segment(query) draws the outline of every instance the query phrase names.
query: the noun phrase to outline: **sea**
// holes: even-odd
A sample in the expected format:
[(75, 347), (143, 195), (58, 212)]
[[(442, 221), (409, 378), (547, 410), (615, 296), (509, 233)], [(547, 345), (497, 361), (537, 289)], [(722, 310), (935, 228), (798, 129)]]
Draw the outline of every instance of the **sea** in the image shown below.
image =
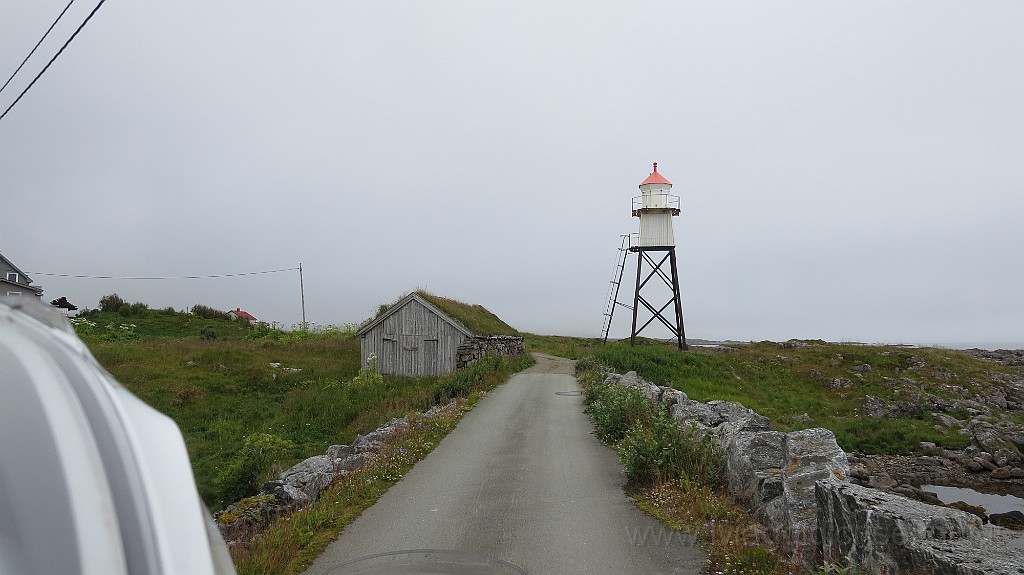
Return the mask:
[(1019, 341), (1017, 342), (982, 342), (930, 343), (926, 343), (912, 344), (922, 347), (934, 347), (954, 349), (980, 349), (993, 351), (998, 350), (1019, 350), (1024, 349), (1024, 342)]

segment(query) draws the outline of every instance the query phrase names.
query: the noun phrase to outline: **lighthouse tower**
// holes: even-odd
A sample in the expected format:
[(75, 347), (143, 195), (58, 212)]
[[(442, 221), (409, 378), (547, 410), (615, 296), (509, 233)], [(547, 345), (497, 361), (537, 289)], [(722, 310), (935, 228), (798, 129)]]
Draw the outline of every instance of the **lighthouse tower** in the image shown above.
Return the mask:
[[(636, 245), (630, 247), (629, 251), (637, 254), (637, 280), (634, 300), (632, 328), (630, 340), (634, 345), (636, 336), (656, 320), (669, 329), (681, 350), (688, 349), (684, 333), (673, 225), (673, 217), (680, 215), (678, 196), (669, 195), (673, 184), (658, 172), (658, 164), (654, 163), (652, 173), (640, 185), (641, 197), (634, 198), (632, 215), (639, 218), (639, 237)], [(645, 296), (644, 288), (650, 288), (649, 282), (656, 277), (671, 291), (671, 298), (661, 306), (650, 302)], [(638, 312), (642, 307), (652, 316), (638, 327)], [(663, 269), (667, 262), (669, 270)]]

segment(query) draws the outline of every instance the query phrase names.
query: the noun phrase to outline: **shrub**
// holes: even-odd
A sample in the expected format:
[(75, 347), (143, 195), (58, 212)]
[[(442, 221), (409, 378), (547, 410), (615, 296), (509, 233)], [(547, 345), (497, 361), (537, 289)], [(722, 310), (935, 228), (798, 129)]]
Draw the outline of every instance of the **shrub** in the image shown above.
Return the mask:
[(211, 341), (216, 340), (218, 337), (217, 331), (208, 326), (200, 329), (199, 337), (204, 340)]
[(121, 307), (125, 305), (126, 303), (118, 294), (114, 293), (102, 297), (99, 301), (99, 311), (115, 313), (119, 311)]
[(608, 443), (616, 443), (623, 439), (635, 422), (640, 421), (646, 423), (652, 420), (658, 410), (638, 389), (614, 384), (606, 384), (602, 382), (587, 387), (585, 403), (587, 404), (586, 412), (593, 418), (599, 438)]
[(720, 484), (723, 459), (708, 434), (697, 434), (693, 428), (683, 428), (663, 411), (659, 410), (649, 422), (637, 421), (625, 435), (619, 445), (619, 454), (629, 477), (638, 483), (647, 484), (671, 481), (681, 478), (711, 486)]
[(227, 464), (214, 481), (222, 497), (227, 501), (234, 501), (259, 490), (263, 482), (267, 477), (275, 461), (289, 457), (295, 447), (293, 443), (276, 435), (265, 433), (255, 433), (245, 437), (242, 449)]
[(191, 312), (193, 316), (209, 319), (221, 319), (228, 320), (230, 318), (227, 312), (220, 311), (201, 304), (197, 304), (192, 307)]
[(145, 317), (149, 308), (147, 304), (140, 302), (129, 304), (125, 303), (120, 306), (117, 312), (124, 317)]

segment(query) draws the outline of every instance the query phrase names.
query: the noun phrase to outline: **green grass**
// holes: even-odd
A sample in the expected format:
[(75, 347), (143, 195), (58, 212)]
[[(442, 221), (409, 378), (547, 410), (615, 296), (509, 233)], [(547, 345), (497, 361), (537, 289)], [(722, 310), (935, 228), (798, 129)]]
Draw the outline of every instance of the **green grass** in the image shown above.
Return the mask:
[(580, 359), (593, 353), (594, 349), (601, 344), (601, 340), (596, 338), (585, 338), (542, 335), (524, 333), (523, 335), (527, 351), (538, 352), (573, 359)]
[(236, 339), (244, 336), (249, 327), (241, 323), (227, 320), (201, 318), (183, 313), (172, 313), (160, 310), (146, 310), (144, 317), (126, 317), (118, 313), (94, 311), (83, 317), (95, 323), (100, 327), (126, 325), (135, 325), (134, 331), (142, 338), (155, 337), (198, 338), (207, 330), (211, 330), (219, 339)]
[(345, 476), (324, 491), (314, 504), (297, 512), (277, 518), (271, 526), (249, 544), (234, 546), (231, 551), (239, 575), (272, 575), (302, 573), (344, 527), (354, 520), (409, 471), (415, 463), (427, 455), (456, 425), (462, 414), (471, 409), (486, 392), (507, 380), (510, 375), (529, 366), (534, 361), (528, 355), (517, 358), (488, 358), (454, 374), (438, 380), (441, 384), (448, 383), (454, 388), (466, 388), (466, 401), (430, 420), (424, 421), (416, 415), (412, 417), (413, 424), (380, 456), (354, 473)]
[[(435, 295), (423, 290), (417, 290), (415, 293), (476, 336), (485, 336), (507, 335), (518, 336), (520, 333), (484, 307), (478, 304), (470, 304), (456, 300)], [(400, 301), (410, 294), (406, 294), (389, 304), (381, 305), (373, 317), (363, 322), (363, 326), (368, 325), (379, 318)]]
[[(861, 414), (861, 403), (867, 394), (889, 401), (904, 399), (895, 390), (901, 386), (944, 397), (953, 395), (950, 385), (962, 387), (972, 395), (992, 385), (987, 374), (997, 371), (1010, 372), (1014, 370), (980, 360), (965, 352), (943, 349), (916, 349), (888, 346), (812, 343), (806, 346), (789, 346), (768, 342), (734, 346), (728, 351), (701, 349), (681, 353), (668, 345), (646, 342), (635, 347), (620, 343), (592, 346), (592, 360), (622, 372), (633, 370), (659, 385), (668, 385), (684, 391), (693, 399), (700, 401), (716, 399), (737, 401), (770, 418), (775, 429), (786, 431), (815, 427), (832, 429), (844, 450), (871, 453), (905, 453), (914, 451), (920, 442), (929, 441), (951, 448), (962, 448), (969, 439), (952, 431), (939, 431), (927, 410), (916, 417), (898, 418), (871, 418)], [(838, 376), (850, 380), (850, 388), (831, 391), (825, 383)], [(569, 357), (578, 356), (579, 350), (569, 338), (565, 338)], [(539, 346), (558, 352), (558, 343), (541, 339)], [(811, 418), (808, 423), (800, 419), (805, 412)]]
[[(262, 481), (306, 457), (323, 452), (332, 444), (350, 443), (357, 433), (366, 433), (395, 417), (422, 411), (453, 396), (469, 394), (489, 378), (489, 371), (506, 369), (491, 359), (446, 378), (418, 378), (386, 377), (382, 386), (351, 384), (360, 367), (359, 340), (351, 337), (325, 337), (244, 339), (246, 332), (234, 322), (150, 310), (141, 317), (123, 318), (119, 314), (95, 313), (88, 318), (95, 323), (109, 321), (135, 325), (136, 339), (107, 341), (102, 332), (82, 336), (101, 365), (140, 399), (172, 418), (183, 432), (201, 497), (211, 509), (221, 509), (238, 497), (252, 494)], [(274, 461), (254, 466), (240, 458), (248, 457), (244, 442), (257, 434), (271, 435), (274, 448), (283, 454)], [(212, 340), (200, 338), (203, 327), (224, 335)]]

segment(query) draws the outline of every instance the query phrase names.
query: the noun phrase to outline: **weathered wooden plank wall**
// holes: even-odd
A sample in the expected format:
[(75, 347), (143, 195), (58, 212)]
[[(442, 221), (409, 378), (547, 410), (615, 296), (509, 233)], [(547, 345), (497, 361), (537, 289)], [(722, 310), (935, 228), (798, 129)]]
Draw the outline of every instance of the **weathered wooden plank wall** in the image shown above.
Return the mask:
[(361, 346), (362, 364), (366, 365), (370, 353), (376, 353), (380, 373), (411, 376), (442, 375), (454, 371), (456, 366), (456, 349), (467, 337), (417, 301), (411, 300), (364, 334)]

